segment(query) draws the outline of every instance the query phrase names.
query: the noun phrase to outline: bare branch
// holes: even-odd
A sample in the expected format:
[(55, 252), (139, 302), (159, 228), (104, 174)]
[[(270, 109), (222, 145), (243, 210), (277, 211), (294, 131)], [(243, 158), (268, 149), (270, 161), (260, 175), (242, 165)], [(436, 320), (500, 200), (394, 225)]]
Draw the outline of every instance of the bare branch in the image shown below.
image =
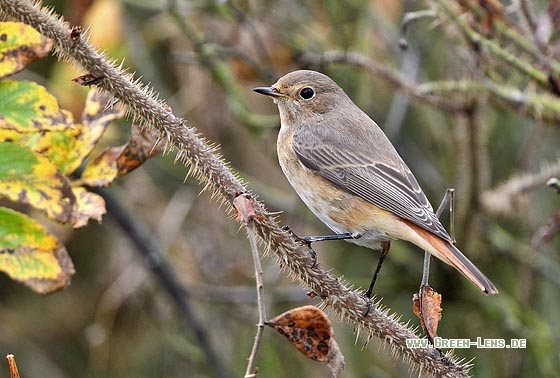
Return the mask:
[(532, 79), (545, 89), (549, 87), (548, 75), (538, 69), (533, 65), (499, 45), (498, 43), (480, 34), (471, 27), (464, 17), (461, 17), (455, 8), (454, 4), (447, 0), (440, 0), (436, 2), (439, 15), (448, 18), (451, 24), (456, 26), (467, 40), (478, 50), (483, 49), (510, 67), (515, 69)]
[(527, 200), (526, 196), (531, 191), (545, 185), (550, 178), (560, 175), (560, 160), (555, 163), (542, 167), (540, 171), (532, 174), (526, 174), (510, 178), (509, 180), (492, 189), (484, 191), (480, 199), (482, 205), (485, 211), (491, 214), (508, 215), (518, 214), (519, 205)]
[(461, 112), (465, 110), (464, 102), (450, 100), (446, 98), (419, 92), (417, 87), (406, 78), (397, 72), (375, 62), (368, 57), (357, 52), (333, 50), (325, 52), (321, 55), (309, 53), (304, 55), (301, 59), (304, 63), (310, 64), (316, 66), (322, 66), (334, 63), (347, 63), (361, 68), (369, 72), (373, 75), (383, 80), (392, 86), (399, 89), (416, 100), (450, 112)]
[(326, 52), (321, 55), (308, 53), (301, 58), (303, 62), (317, 66), (321, 66), (334, 63), (343, 63), (359, 67), (369, 72), (420, 103), (424, 103), (451, 113), (467, 112), (475, 100), (485, 98), (492, 103), (516, 112), (521, 115), (526, 116), (548, 125), (558, 125), (560, 121), (560, 102), (557, 97), (547, 93), (525, 93), (514, 87), (499, 85), (489, 80), (481, 81), (465, 80), (428, 82), (420, 84), (414, 84), (397, 72), (377, 63), (366, 56), (356, 52), (335, 50)]

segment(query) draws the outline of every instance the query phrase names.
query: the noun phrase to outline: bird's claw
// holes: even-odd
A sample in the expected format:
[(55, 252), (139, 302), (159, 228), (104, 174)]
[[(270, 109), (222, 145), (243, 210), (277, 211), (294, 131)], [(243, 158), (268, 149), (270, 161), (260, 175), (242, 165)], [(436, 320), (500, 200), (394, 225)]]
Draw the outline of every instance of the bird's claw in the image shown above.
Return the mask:
[(366, 303), (366, 310), (363, 315), (363, 317), (367, 317), (367, 316), (371, 310), (373, 305), (373, 303), (371, 295), (368, 295), (368, 293), (364, 293), (363, 295), (365, 299)]
[(287, 232), (293, 236), (297, 240), (306, 244), (310, 252), (313, 262), (311, 268), (315, 267), (317, 263), (317, 254), (312, 247), (311, 244), (313, 242), (312, 237), (306, 236), (307, 237), (302, 237), (298, 235), (287, 225), (286, 225), (282, 227), (282, 230)]

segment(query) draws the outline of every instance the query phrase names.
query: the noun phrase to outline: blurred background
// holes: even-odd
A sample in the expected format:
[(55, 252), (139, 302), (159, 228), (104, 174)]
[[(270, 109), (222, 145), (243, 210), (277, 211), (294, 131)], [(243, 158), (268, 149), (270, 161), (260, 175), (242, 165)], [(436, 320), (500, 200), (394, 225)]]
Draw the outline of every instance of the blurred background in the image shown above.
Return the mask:
[[(443, 296), (443, 314), (438, 333), (443, 338), (526, 339), (527, 349), (457, 349), (455, 355), (473, 362), (473, 377), (554, 377), (560, 369), (558, 313), (560, 276), (559, 256), (560, 196), (544, 182), (559, 175), (559, 122), (542, 109), (508, 101), (488, 88), (508, 89), (510, 95), (545, 94), (558, 101), (553, 74), (549, 86), (538, 85), (510, 65), (496, 59), (491, 46), (469, 43), (450, 17), (443, 17), (445, 1), (219, 1), (77, 0), (46, 2), (73, 24), (89, 28), (93, 43), (155, 88), (174, 110), (209, 141), (219, 146), (222, 155), (272, 211), (281, 211), (280, 220), (302, 236), (329, 233), (293, 193), (277, 164), (275, 143), (279, 125), (276, 105), (250, 89), (270, 84), (289, 71), (308, 67), (328, 74), (384, 129), (416, 176), (435, 209), (448, 187), (456, 188), (455, 229), (458, 247), (499, 287), (500, 296), (486, 297), (453, 269), (434, 260), (430, 284)], [(0, 355), (15, 354), (22, 377), (238, 377), (243, 375), (256, 331), (257, 313), (253, 263), (245, 233), (194, 179), (185, 177), (187, 170), (170, 155), (158, 156), (106, 189), (114, 202), (102, 223), (76, 230), (46, 223), (64, 242), (78, 271), (68, 289), (43, 298), (0, 274)], [(558, 53), (558, 1), (537, 2), (534, 9), (522, 11), (509, 3), (466, 1), (450, 8), (477, 33), (546, 73)], [(406, 242), (394, 242), (374, 291), (405, 322), (420, 324), (412, 312), (412, 297), (421, 281), (423, 252)], [(342, 377), (399, 377), (417, 374), (375, 338), (364, 348), (364, 335), (357, 338), (352, 325), (333, 317), (336, 338), (347, 361)], [(260, 377), (325, 377), (330, 373), (324, 365), (305, 359), (272, 329), (266, 329), (257, 362)], [(367, 286), (378, 257), (369, 250), (339, 241), (314, 245), (321, 264), (357, 287)], [(79, 119), (87, 91), (70, 80), (84, 73), (52, 57), (35, 62), (19, 78), (43, 83)], [(292, 282), (279, 269), (273, 256), (263, 257), (268, 318), (294, 307), (320, 302), (305, 295), (306, 289)], [(121, 144), (129, 137), (130, 121), (122, 120), (110, 126), (98, 148)], [(434, 7), (436, 16), (411, 22), (407, 28), (408, 50), (400, 47), (402, 15)], [(127, 222), (160, 250), (161, 255), (142, 255), (123, 224)], [(521, 53), (510, 32), (523, 36), (530, 46)], [(7, 364), (0, 364), (0, 376), (8, 376)], [(170, 285), (161, 276), (176, 278)], [(449, 228), (447, 213), (442, 222)]]

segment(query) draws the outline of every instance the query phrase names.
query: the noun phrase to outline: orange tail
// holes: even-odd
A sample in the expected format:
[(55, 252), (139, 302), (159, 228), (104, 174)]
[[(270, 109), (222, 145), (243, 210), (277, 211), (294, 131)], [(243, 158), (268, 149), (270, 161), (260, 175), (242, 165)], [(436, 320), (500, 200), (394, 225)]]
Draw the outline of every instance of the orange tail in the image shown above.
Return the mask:
[(424, 239), (432, 246), (434, 250), (429, 252), (436, 257), (452, 266), (467, 278), (486, 294), (498, 294), (498, 290), (492, 282), (457, 248), (452, 244), (444, 240), (428, 231), (416, 227), (416, 232), (421, 234)]
[[(459, 250), (452, 244), (444, 241), (445, 247), (451, 253), (447, 253), (447, 257), (449, 261), (449, 264), (456, 268), (461, 273), (478, 287), (486, 294), (490, 294), (494, 295), (499, 293), (498, 290), (492, 282)], [(446, 253), (440, 250), (440, 253), (444, 254)]]

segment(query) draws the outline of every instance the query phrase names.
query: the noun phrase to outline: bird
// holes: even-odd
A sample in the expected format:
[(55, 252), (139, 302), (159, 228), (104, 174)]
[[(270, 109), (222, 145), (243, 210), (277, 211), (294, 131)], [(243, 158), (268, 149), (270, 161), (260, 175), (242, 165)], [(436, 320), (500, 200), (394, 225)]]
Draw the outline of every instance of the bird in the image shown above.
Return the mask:
[(272, 98), (278, 108), (280, 117), (280, 129), (277, 140), (277, 153), (281, 169), (294, 190), (311, 211), (336, 234), (332, 235), (302, 238), (308, 243), (325, 240), (345, 239), (358, 245), (381, 251), (378, 265), (366, 295), (371, 298), (374, 284), (384, 259), (389, 250), (391, 240), (406, 240), (453, 267), (486, 294), (498, 294), (498, 289), (454, 244), (453, 240), (441, 223), (415, 177), (386, 135), (373, 119), (358, 107), (337, 83), (325, 74), (309, 70), (297, 70), (284, 75), (273, 86), (253, 88), (255, 92)]

